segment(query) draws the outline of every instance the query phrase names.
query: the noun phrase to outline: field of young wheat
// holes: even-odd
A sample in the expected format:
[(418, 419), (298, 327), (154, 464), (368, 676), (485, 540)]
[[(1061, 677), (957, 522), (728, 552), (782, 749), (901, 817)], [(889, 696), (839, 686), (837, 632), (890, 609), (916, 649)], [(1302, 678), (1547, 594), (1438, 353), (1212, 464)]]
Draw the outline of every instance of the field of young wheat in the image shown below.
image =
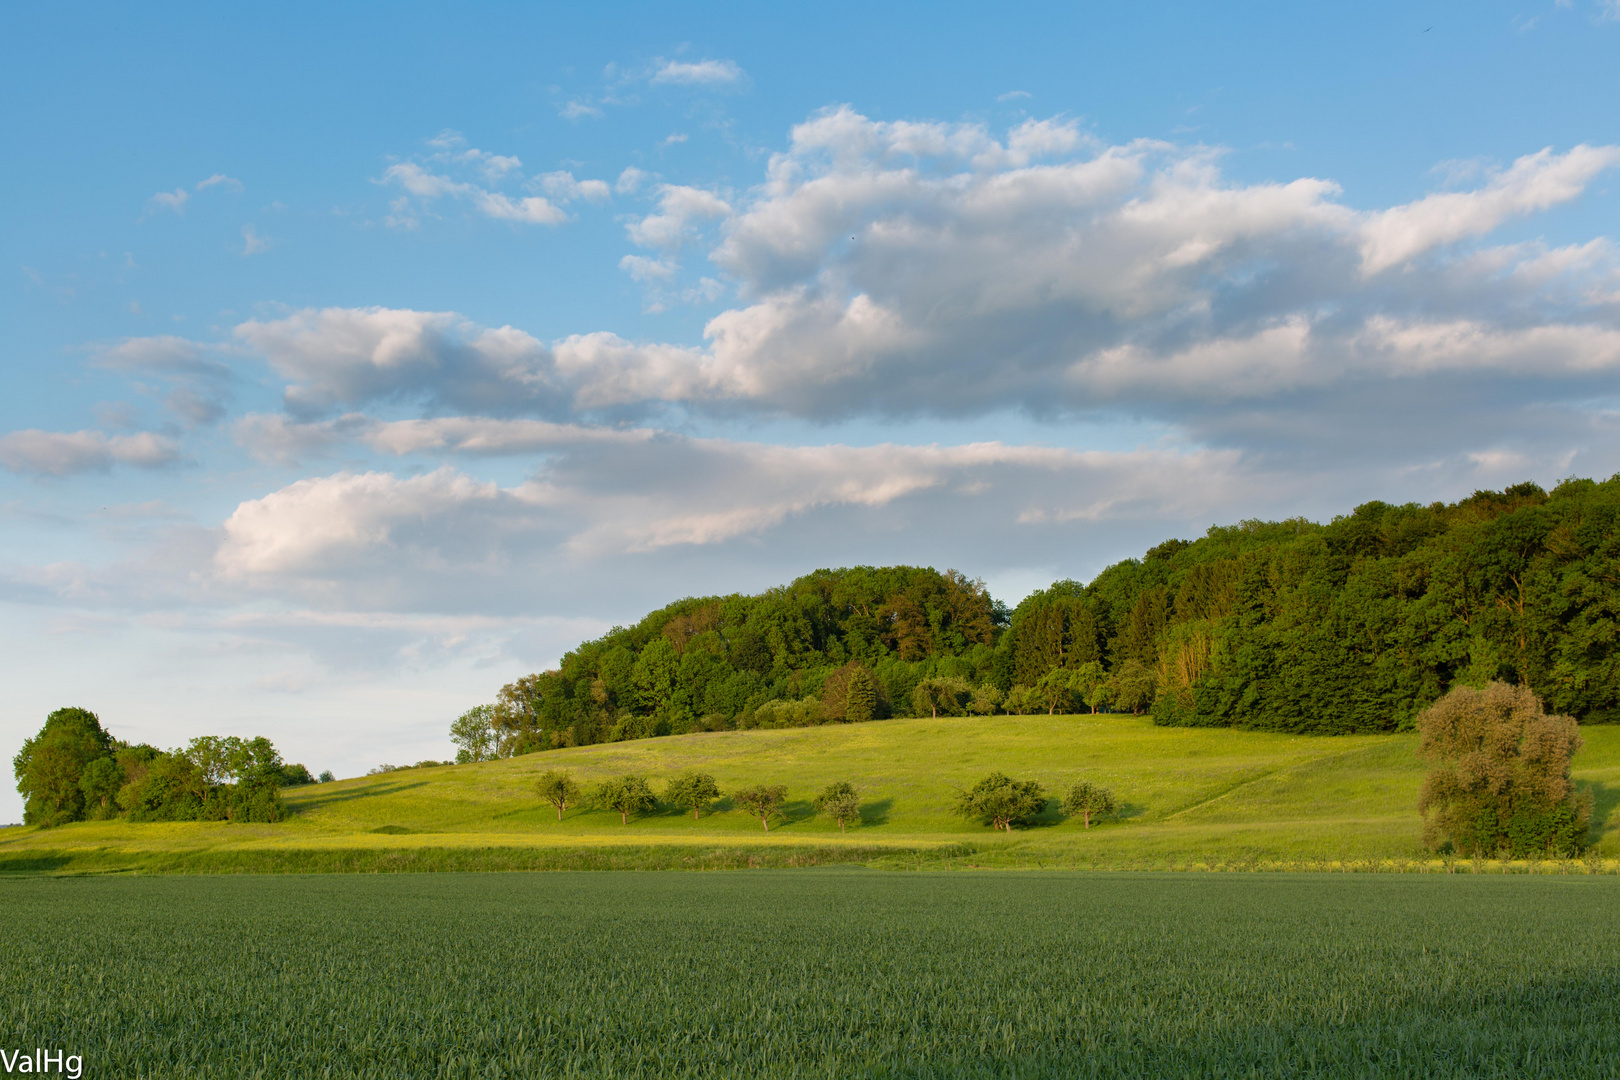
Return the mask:
[(1611, 1076), (1620, 1054), (1620, 877), (1598, 876), (977, 873), (920, 875), (837, 869), (678, 874), (460, 874), (71, 878), (17, 877), (1, 881), (8, 945), (0, 956), (0, 1046), (81, 1054), (89, 1077), (514, 1077), (1513, 1076)]

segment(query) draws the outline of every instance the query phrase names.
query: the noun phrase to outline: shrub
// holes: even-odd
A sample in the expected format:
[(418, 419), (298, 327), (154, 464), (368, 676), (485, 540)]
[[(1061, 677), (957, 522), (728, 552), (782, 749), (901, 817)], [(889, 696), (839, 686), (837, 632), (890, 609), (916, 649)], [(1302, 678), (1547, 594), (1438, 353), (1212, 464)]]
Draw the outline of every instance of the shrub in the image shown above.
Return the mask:
[(1425, 818), (1424, 840), (1435, 848), (1448, 841), (1463, 854), (1490, 856), (1502, 850), (1511, 855), (1570, 855), (1582, 848), (1591, 814), (1591, 797), (1577, 795), (1570, 777), (1570, 758), (1583, 745), (1574, 718), (1545, 714), (1540, 700), (1527, 688), (1494, 681), (1483, 690), (1463, 686), (1454, 689), (1419, 716), (1420, 754), (1432, 764), (1421, 789), (1419, 809)]

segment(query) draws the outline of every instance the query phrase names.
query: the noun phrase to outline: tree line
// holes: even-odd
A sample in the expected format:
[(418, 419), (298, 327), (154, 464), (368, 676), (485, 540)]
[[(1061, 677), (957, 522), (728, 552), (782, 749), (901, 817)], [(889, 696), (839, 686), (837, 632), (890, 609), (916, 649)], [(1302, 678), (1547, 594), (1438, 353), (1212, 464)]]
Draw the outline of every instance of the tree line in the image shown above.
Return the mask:
[[(80, 708), (63, 708), (50, 713), (40, 732), (26, 740), (13, 761), (18, 790), (25, 800), (24, 823), (51, 827), (76, 821), (124, 818), (133, 821), (227, 820), (241, 822), (275, 822), (283, 818), (282, 787), (318, 782), (302, 764), (286, 764), (269, 739), (208, 736), (194, 738), (184, 747), (164, 751), (143, 743), (128, 743), (110, 736), (94, 712)], [(319, 781), (333, 779), (329, 771)]]
[(1156, 723), (1325, 734), (1410, 730), (1421, 712), (1455, 686), (1501, 681), (1526, 687), (1559, 713), (1589, 724), (1620, 721), (1620, 481), (1568, 479), (1549, 492), (1530, 482), (1430, 506), (1369, 502), (1325, 525), (1298, 519), (1216, 526), (1196, 541), (1171, 540), (1105, 569), (1087, 584), (1061, 580), (1009, 609), (963, 573), (913, 567), (824, 569), (762, 594), (683, 599), (566, 653), (558, 667), (502, 686), (496, 701), (464, 714), (453, 731), (463, 761), (602, 742), (696, 731), (862, 721), (889, 717), (1091, 712), (1150, 713)]
[[(724, 799), (758, 819), (766, 833), (773, 821), (783, 819), (788, 790), (785, 785), (758, 785), (740, 788), (726, 795), (711, 774), (691, 770), (668, 780), (661, 799), (644, 775), (632, 774), (604, 779), (587, 788), (580, 785), (567, 770), (543, 770), (536, 782), (536, 791), (562, 822), (565, 811), (582, 805), (619, 814), (623, 825), (633, 816), (655, 812), (661, 803), (692, 813), (695, 821)], [(1003, 831), (1027, 824), (1047, 811), (1051, 801), (1042, 784), (1016, 780), (996, 771), (958, 794), (954, 809), (960, 815)], [(1077, 782), (1059, 804), (1066, 815), (1082, 817), (1084, 828), (1116, 812), (1119, 806), (1111, 791), (1086, 781)], [(814, 811), (838, 823), (841, 832), (860, 820), (861, 797), (855, 786), (847, 780), (830, 782), (812, 801)]]

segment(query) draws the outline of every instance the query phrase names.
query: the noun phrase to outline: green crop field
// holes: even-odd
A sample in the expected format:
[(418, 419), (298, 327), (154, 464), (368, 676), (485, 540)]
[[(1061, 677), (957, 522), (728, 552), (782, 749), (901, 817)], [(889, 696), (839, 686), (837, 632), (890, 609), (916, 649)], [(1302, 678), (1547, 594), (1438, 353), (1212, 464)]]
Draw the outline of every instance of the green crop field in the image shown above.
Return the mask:
[(260, 875), (92, 878), (15, 877), (2, 881), (8, 946), (0, 955), (0, 1046), (49, 1047), (84, 1056), (86, 1076), (149, 1077), (1028, 1077), (1299, 1076), (1468, 1077), (1612, 1076), (1620, 1056), (1620, 878), (1599, 876), (1031, 873), (925, 874), (833, 869), (692, 874)]
[[(13, 829), (0, 832), (0, 868), (47, 870), (251, 870), (480, 869), (770, 866), (852, 861), (874, 865), (1071, 866), (1354, 865), (1422, 859), (1415, 800), (1423, 772), (1412, 735), (1300, 736), (1227, 730), (1154, 727), (1146, 718), (1104, 715), (890, 720), (865, 724), (697, 734), (559, 750), (488, 763), (404, 771), (286, 790), (291, 819), (274, 825), (81, 823), (50, 830)], [(763, 783), (788, 785), (787, 815), (766, 837), (757, 821), (724, 803), (698, 822), (669, 806), (623, 825), (614, 813), (574, 808), (560, 823), (534, 792), (534, 777), (550, 767), (570, 770), (583, 783), (627, 772), (645, 774), (657, 789), (679, 771), (696, 767), (714, 774), (723, 790)], [(1124, 804), (1120, 819), (1088, 830), (1056, 813), (1006, 836), (952, 814), (954, 793), (995, 769), (1042, 782), (1055, 797), (1080, 777), (1111, 787)], [(1620, 727), (1591, 726), (1573, 774), (1597, 799), (1595, 838), (1610, 862), (1620, 851)], [(845, 835), (809, 807), (816, 790), (835, 779), (851, 779), (863, 794), (862, 822)]]

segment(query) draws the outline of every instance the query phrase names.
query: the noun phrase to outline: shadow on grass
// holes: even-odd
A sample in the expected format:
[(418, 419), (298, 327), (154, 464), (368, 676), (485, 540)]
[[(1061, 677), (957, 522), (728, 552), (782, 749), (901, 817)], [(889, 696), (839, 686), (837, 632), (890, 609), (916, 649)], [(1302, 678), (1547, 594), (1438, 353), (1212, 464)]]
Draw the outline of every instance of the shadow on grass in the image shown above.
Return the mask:
[(1620, 787), (1611, 787), (1598, 782), (1588, 782), (1580, 785), (1590, 792), (1593, 798), (1593, 812), (1590, 827), (1590, 834), (1593, 839), (1601, 837), (1613, 812), (1620, 803)]
[(423, 780), (408, 782), (388, 782), (373, 784), (356, 790), (311, 798), (300, 799), (295, 802), (288, 801), (286, 808), (291, 814), (301, 814), (309, 810), (321, 808), (334, 804), (383, 795), (394, 794), (427, 785), (428, 781)]
[(859, 825), (880, 825), (887, 824), (894, 802), (893, 797), (862, 803), (859, 808)]
[(72, 861), (72, 856), (43, 854), (34, 855), (0, 856), (0, 873), (34, 873), (54, 871), (66, 866)]

